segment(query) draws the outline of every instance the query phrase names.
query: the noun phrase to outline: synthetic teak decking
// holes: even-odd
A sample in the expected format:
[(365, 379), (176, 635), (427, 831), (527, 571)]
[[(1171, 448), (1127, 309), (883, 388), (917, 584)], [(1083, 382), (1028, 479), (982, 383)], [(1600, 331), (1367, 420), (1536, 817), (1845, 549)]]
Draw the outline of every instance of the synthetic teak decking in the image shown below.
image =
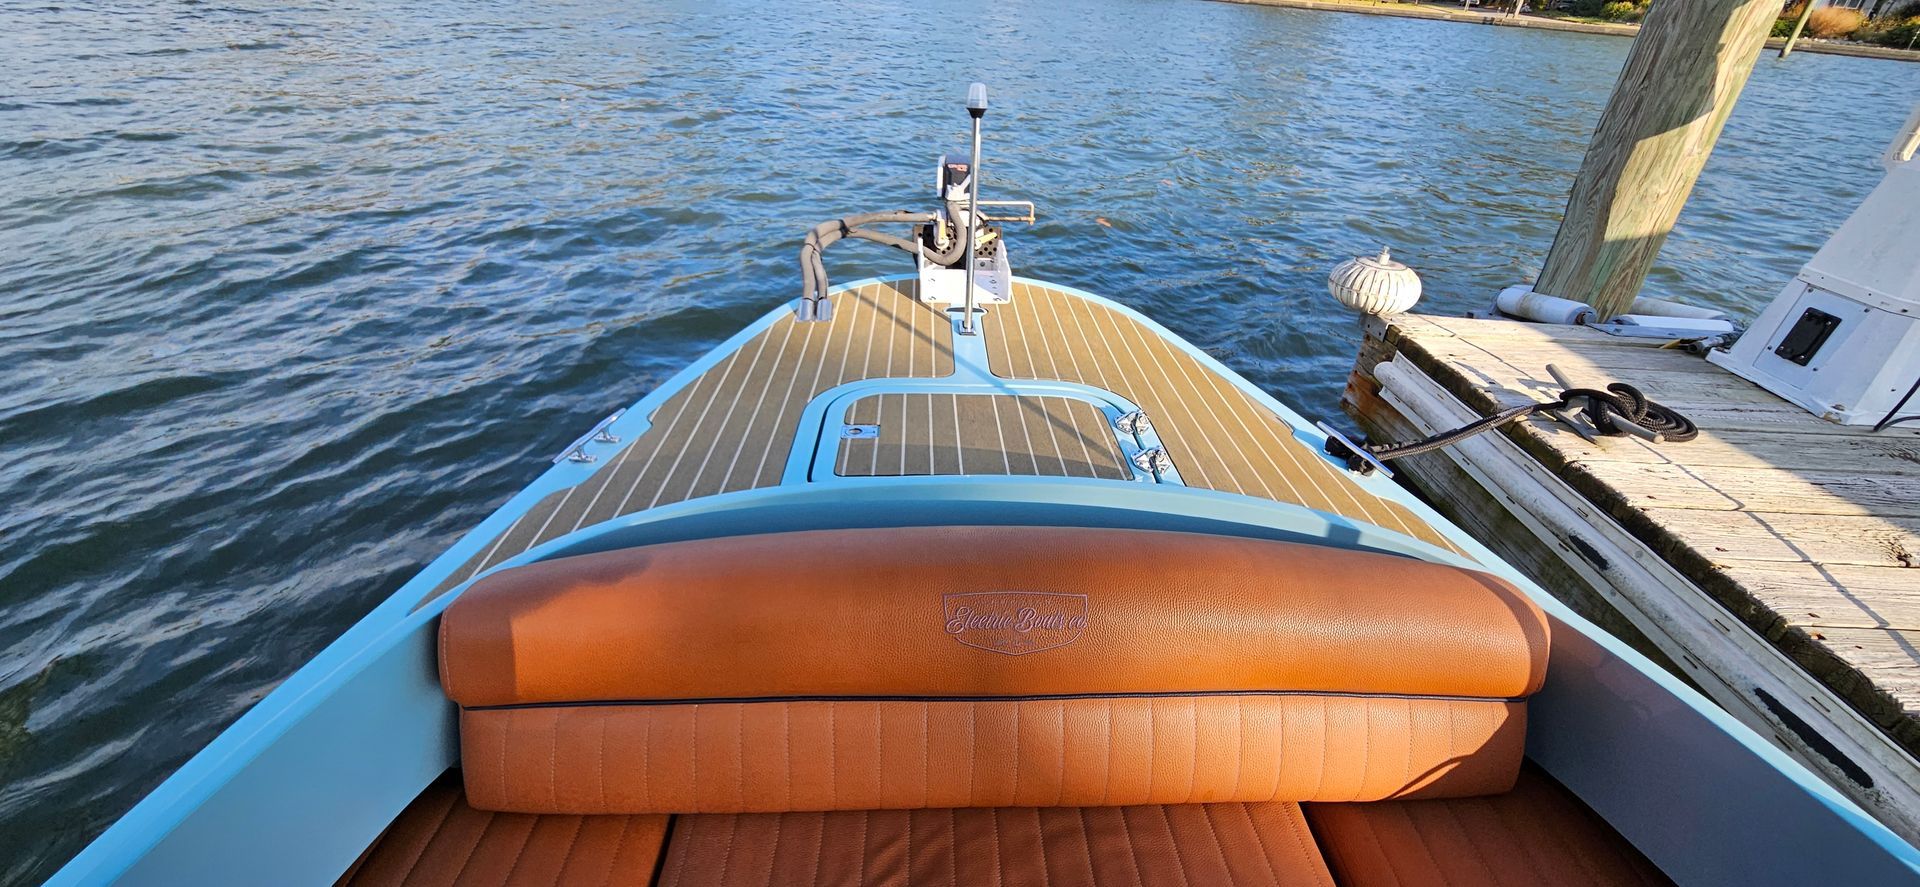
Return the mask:
[(937, 308), (917, 301), (915, 281), (866, 285), (833, 296), (835, 310), (830, 323), (800, 323), (785, 317), (735, 350), (661, 405), (650, 419), (651, 425), (587, 481), (543, 499), (495, 542), (445, 580), (438, 591), (454, 587), (484, 569), (549, 539), (612, 517), (697, 497), (778, 484), (804, 407), (821, 392), (846, 382), (876, 378), (931, 378), (953, 373), (951, 325)]
[[(829, 323), (799, 323), (785, 316), (725, 356), (658, 407), (646, 428), (582, 483), (545, 497), (441, 584), (441, 592), (541, 542), (617, 516), (695, 498), (779, 484), (797, 435), (804, 446), (838, 446), (833, 472), (847, 477), (952, 474), (1015, 474), (1131, 479), (1105, 413), (1088, 401), (1061, 396), (888, 393), (865, 396), (849, 406), (845, 423), (879, 426), (875, 439), (843, 438), (840, 425), (800, 432), (801, 415), (811, 401), (838, 385), (869, 379), (934, 380), (954, 375), (953, 325), (939, 308), (918, 302), (913, 280), (863, 285), (832, 296), (835, 310)], [(1294, 436), (1286, 423), (1236, 385), (1126, 313), (1049, 287), (1020, 283), (1009, 304), (994, 306), (983, 321), (982, 336), (993, 375), (1010, 380), (1059, 380), (1104, 390), (1138, 405), (1147, 413), (1187, 485), (1299, 504), (1370, 523), (1452, 549), (1442, 536), (1405, 508), (1369, 494)]]
[(1299, 504), (1361, 520), (1449, 548), (1442, 537), (1404, 507), (1374, 497), (1351, 482), (1340, 469), (1293, 437), (1290, 426), (1246, 393), (1146, 325), (1124, 313), (1054, 288), (1016, 283), (1012, 300), (988, 314), (984, 326), (993, 374), (1011, 379), (1058, 379), (1097, 387), (1125, 397), (1146, 411), (1187, 485)]

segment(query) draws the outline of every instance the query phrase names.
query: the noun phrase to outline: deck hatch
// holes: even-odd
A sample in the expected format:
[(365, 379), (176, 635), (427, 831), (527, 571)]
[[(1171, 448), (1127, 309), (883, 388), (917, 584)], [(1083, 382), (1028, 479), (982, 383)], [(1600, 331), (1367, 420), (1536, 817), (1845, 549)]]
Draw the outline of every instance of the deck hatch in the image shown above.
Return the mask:
[[(1127, 466), (1107, 412), (1089, 401), (1054, 395), (1023, 395), (892, 392), (862, 396), (848, 407), (833, 472), (841, 477), (882, 477), (952, 475), (1033, 475), (1131, 480), (1135, 475)], [(850, 434), (855, 428), (874, 430), (872, 434)]]

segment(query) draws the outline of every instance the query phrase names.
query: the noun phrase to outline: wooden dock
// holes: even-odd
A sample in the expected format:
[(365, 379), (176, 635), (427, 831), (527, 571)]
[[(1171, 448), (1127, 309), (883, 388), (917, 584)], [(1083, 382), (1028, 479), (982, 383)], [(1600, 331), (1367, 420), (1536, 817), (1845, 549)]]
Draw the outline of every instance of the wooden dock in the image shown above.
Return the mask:
[(1561, 389), (1545, 369), (1552, 362), (1586, 388), (1623, 380), (1691, 417), (1702, 429), (1697, 441), (1655, 445), (1629, 436), (1591, 442), (1543, 415), (1433, 453), (1393, 463), (1403, 481), (1553, 593), (1658, 660), (1822, 775), (1909, 840), (1920, 839), (1920, 504), (1920, 430), (1847, 428), (1821, 420), (1693, 354), (1576, 327), (1407, 315), (1366, 321), (1365, 340), (1343, 403), (1373, 440), (1412, 440), (1525, 402), (1553, 400)]

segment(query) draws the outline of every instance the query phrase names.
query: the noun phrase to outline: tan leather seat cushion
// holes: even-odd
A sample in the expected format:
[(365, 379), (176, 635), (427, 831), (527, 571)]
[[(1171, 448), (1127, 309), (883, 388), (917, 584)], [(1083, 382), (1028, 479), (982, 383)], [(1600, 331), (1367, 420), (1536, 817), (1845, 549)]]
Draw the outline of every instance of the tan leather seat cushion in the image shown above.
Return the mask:
[(1349, 804), (1311, 804), (1306, 813), (1334, 872), (1348, 887), (1446, 887), (1450, 885), (1649, 885), (1672, 884), (1641, 853), (1552, 778), (1529, 765), (1509, 793), (1484, 797)]
[(1136, 531), (975, 527), (809, 532), (660, 545), (531, 565), (481, 580), (450, 607), (441, 626), (442, 684), (462, 709), (463, 765), (472, 802), (486, 809), (578, 813), (705, 813), (1427, 797), (1505, 791), (1519, 765), (1524, 733), (1524, 698), (1544, 680), (1548, 631), (1542, 613), (1514, 588), (1483, 574), (1389, 556), (1243, 539)]
[(946, 527), (788, 533), (654, 545), (529, 565), (483, 578), (449, 607), (441, 627), (441, 679), (450, 698), (466, 708), (577, 702), (900, 696), (953, 698), (1274, 690), (1516, 699), (1536, 691), (1545, 677), (1548, 630), (1541, 612), (1518, 590), (1486, 574), (1391, 556), (1258, 540), (1147, 531), (1010, 527)]
[(652, 884), (666, 837), (669, 816), (592, 816), (505, 814), (477, 810), (466, 802), (458, 775), (450, 775), (435, 782), (408, 806), (356, 865), (339, 880), (340, 887), (389, 887), (451, 887), (455, 885), (567, 885), (571, 887), (605, 887)]
[(1019, 884), (1082, 885), (1326, 885), (1333, 884), (1297, 805), (1284, 803), (1085, 808), (985, 809), (678, 816), (593, 816), (494, 814), (469, 807), (455, 779), (442, 779), (413, 802), (340, 883), (343, 887), (396, 887), (670, 885), (795, 885)]
[(1523, 754), (1525, 723), (1521, 702), (1330, 696), (1191, 697), (1013, 701), (724, 703), (690, 705), (548, 707), (462, 713), (462, 754), (471, 801), (481, 808), (530, 812), (762, 812), (976, 806), (1071, 806), (1286, 800), (1365, 800), (1500, 792), (1509, 787)]
[(1332, 887), (1332, 881), (1296, 804), (1272, 803), (1090, 808), (984, 809), (681, 816), (677, 819), (660, 882), (663, 887), (771, 887), (775, 885), (1049, 885), (1055, 887), (1130, 885), (1281, 887)]

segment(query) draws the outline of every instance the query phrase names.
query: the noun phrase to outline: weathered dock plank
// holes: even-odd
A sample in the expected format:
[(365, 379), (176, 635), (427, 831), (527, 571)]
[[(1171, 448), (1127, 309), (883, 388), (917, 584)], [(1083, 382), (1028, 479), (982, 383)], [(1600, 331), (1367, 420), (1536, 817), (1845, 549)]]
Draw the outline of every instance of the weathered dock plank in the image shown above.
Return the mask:
[(1712, 470), (1672, 462), (1666, 463), (1607, 463), (1595, 469), (1634, 506), (1811, 514), (1910, 517), (1920, 516), (1920, 477), (1897, 474), (1860, 474), (1847, 471), (1770, 469), (1720, 466)]
[(1545, 368), (1551, 362), (1585, 387), (1624, 381), (1690, 416), (1703, 430), (1694, 442), (1655, 445), (1628, 436), (1589, 442), (1544, 415), (1401, 465), (1402, 476), (1452, 518), (1583, 613), (1650, 654), (1804, 761), (1911, 840), (1920, 838), (1920, 506), (1920, 429), (1898, 428), (1879, 433), (1827, 423), (1694, 355), (1584, 329), (1491, 320), (1407, 316), (1371, 322), (1344, 403), (1371, 436), (1398, 441), (1418, 437), (1515, 405), (1553, 400), (1561, 389)]
[[(1717, 513), (1680, 512), (1657, 508), (1647, 510), (1648, 518), (1667, 526), (1683, 527), (1687, 534), (1700, 540), (1699, 550), (1711, 559), (1730, 563), (1752, 561), (1800, 564), (1851, 565), (1903, 568), (1920, 567), (1920, 519), (1751, 512)], [(1904, 582), (1909, 588), (1917, 583), (1914, 574), (1906, 574)]]
[[(1685, 447), (1685, 464), (1702, 467), (1732, 467), (1825, 470), (1839, 463), (1854, 472), (1881, 474), (1920, 473), (1920, 440), (1910, 438), (1841, 436), (1790, 431), (1754, 431), (1721, 429), (1705, 430)], [(1573, 462), (1607, 462), (1612, 461), (1671, 462), (1658, 445), (1616, 440), (1588, 443), (1562, 426), (1542, 420), (1535, 425), (1542, 434), (1553, 436), (1553, 444)]]

